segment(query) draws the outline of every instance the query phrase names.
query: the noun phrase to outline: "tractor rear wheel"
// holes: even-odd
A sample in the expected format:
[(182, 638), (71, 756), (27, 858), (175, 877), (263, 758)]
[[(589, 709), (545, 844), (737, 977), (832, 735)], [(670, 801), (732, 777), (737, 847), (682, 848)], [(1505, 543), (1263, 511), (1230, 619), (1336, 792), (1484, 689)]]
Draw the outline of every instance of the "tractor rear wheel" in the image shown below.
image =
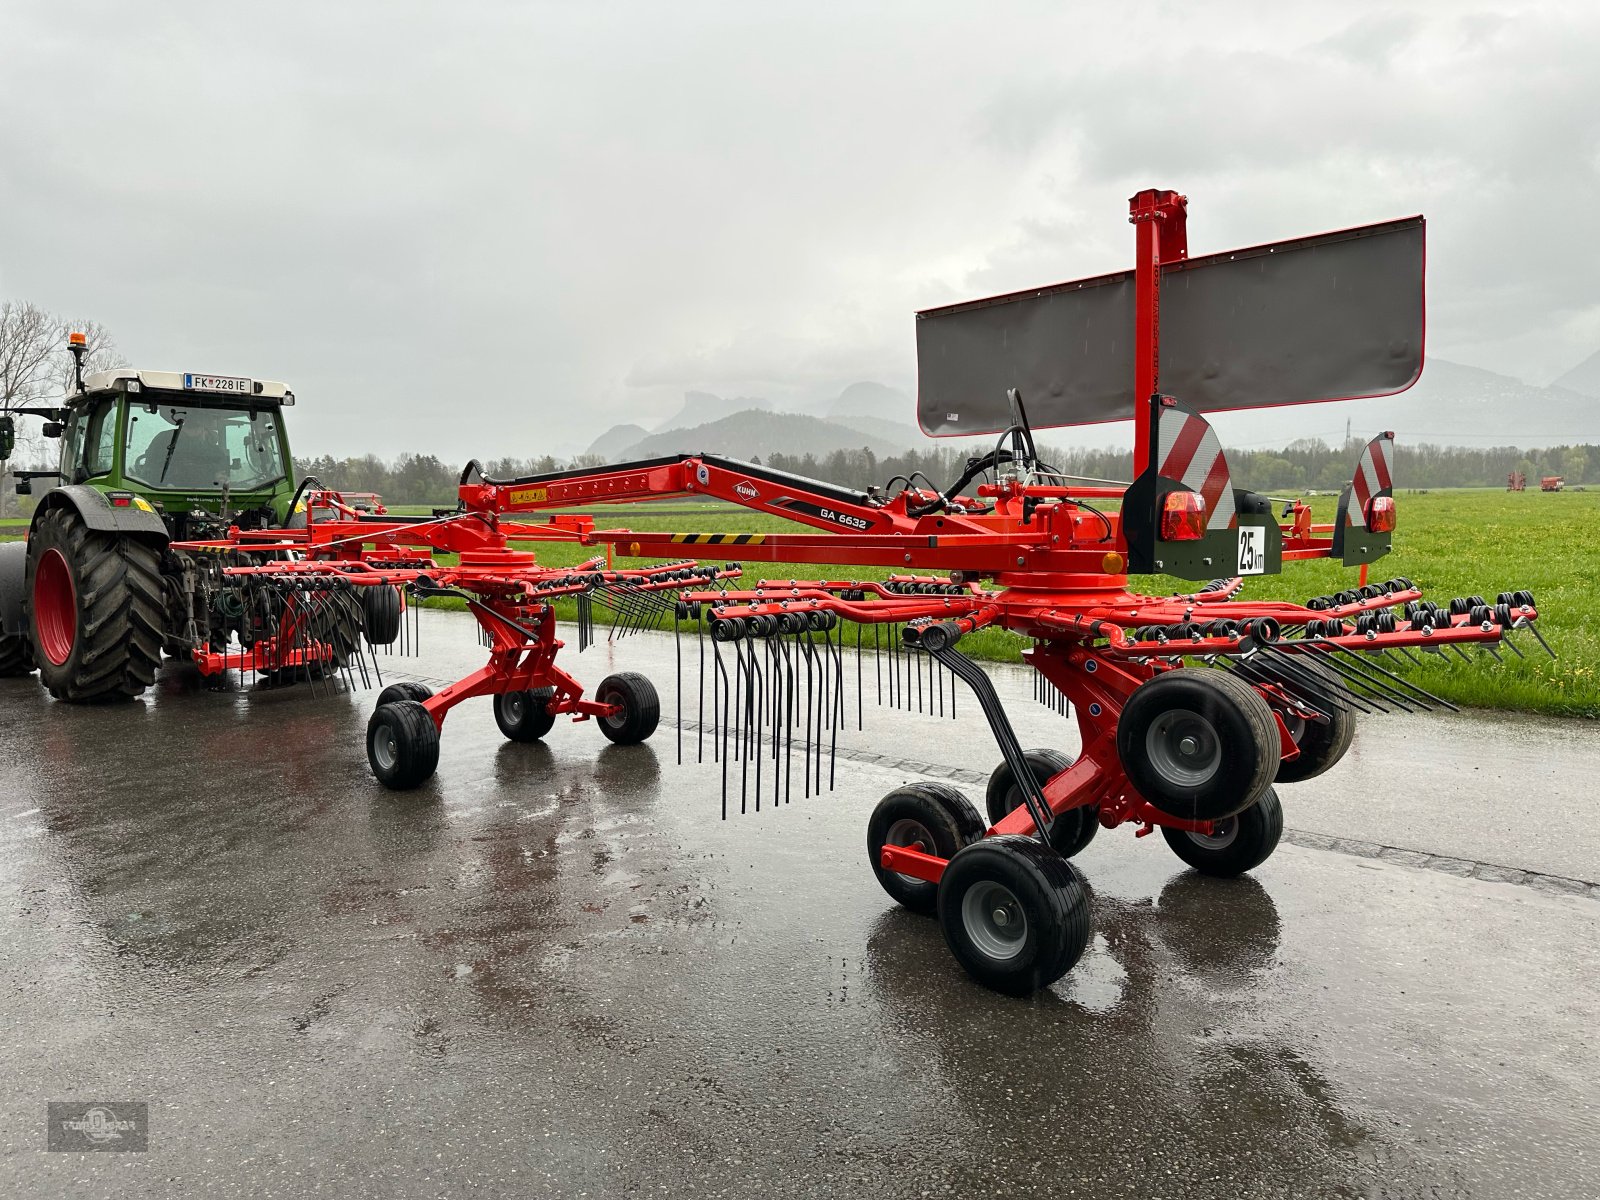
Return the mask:
[(1050, 985), (1073, 966), (1087, 949), (1090, 933), (1090, 898), (1087, 887), (1070, 862), (1032, 837), (1009, 835), (984, 838), (958, 852), (946, 868), (937, 893), (938, 917), (948, 948), (972, 977), (985, 986), (1010, 995), (1025, 996)]
[(31, 673), (35, 668), (30, 642), (26, 633), (15, 635), (0, 635), (0, 678), (24, 676)]
[(384, 786), (394, 790), (408, 790), (418, 787), (434, 774), (438, 763), (440, 744), (439, 729), (420, 701), (403, 700), (380, 705), (369, 720), (367, 738), (369, 763), (375, 776)]
[(541, 740), (553, 727), (556, 717), (548, 711), (547, 705), (555, 694), (554, 688), (545, 688), (497, 694), (494, 698), (494, 714), (497, 725), (506, 738), (520, 742), (535, 742)]
[[(1052, 846), (1064, 856), (1071, 857), (1082, 851), (1093, 839), (1099, 827), (1098, 806), (1083, 805), (1057, 815), (1052, 823), (1050, 839)], [(990, 824), (996, 824), (1023, 803), (1022, 792), (1009, 765), (1003, 761), (992, 773), (986, 792), (986, 803)], [(1025, 750), (1024, 757), (1040, 787), (1073, 764), (1073, 758), (1059, 751), (1047, 748)]]
[(136, 697), (153, 683), (164, 637), (165, 609), (159, 550), (148, 541), (89, 529), (76, 511), (63, 505), (44, 512), (30, 537), (26, 587), (33, 655), (45, 685), (57, 699), (72, 702), (100, 702)]
[(1272, 854), (1280, 840), (1283, 828), (1283, 814), (1276, 792), (1270, 787), (1257, 801), (1239, 813), (1214, 821), (1212, 834), (1202, 834), (1162, 827), (1162, 833), (1169, 846), (1178, 857), (1202, 874), (1223, 877), (1237, 876), (1258, 866)]
[(905, 847), (950, 860), (959, 850), (984, 837), (984, 821), (965, 794), (950, 785), (932, 781), (903, 785), (886, 795), (877, 805), (868, 824), (867, 843), (870, 867), (889, 896), (913, 911), (931, 915), (935, 910), (938, 885), (882, 867), (882, 851), (886, 845)]
[(660, 715), (659, 698), (653, 683), (641, 673), (623, 672), (606, 677), (596, 689), (595, 699), (600, 703), (618, 706), (619, 711), (610, 716), (596, 718), (603, 735), (615, 744), (626, 745), (639, 743), (649, 738), (658, 726)]

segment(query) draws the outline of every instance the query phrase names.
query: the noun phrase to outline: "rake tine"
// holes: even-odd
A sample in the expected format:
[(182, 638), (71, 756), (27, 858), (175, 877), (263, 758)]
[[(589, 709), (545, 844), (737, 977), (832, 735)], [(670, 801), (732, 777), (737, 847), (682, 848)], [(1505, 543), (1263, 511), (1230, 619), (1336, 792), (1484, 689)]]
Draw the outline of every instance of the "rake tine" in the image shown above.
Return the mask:
[(1274, 676), (1261, 670), (1246, 658), (1227, 659), (1228, 669), (1241, 674), (1246, 681), (1256, 684), (1264, 683), (1285, 689), (1296, 706), (1310, 709), (1330, 717), (1335, 710), (1369, 712), (1386, 710), (1370, 707), (1346, 691), (1351, 696), (1349, 705), (1312, 685), (1284, 661), (1287, 655), (1271, 659), (1277, 665), (1279, 674)]
[[(1267, 652), (1270, 660), (1278, 665), (1281, 672), (1287, 673), (1294, 688), (1313, 701), (1312, 706), (1329, 713), (1334, 709), (1346, 709), (1341, 697), (1330, 695), (1324, 689), (1322, 681), (1293, 661), (1293, 656), (1285, 652), (1259, 644), (1255, 653)], [(1249, 660), (1247, 655), (1244, 659), (1231, 660), (1235, 666), (1243, 664)], [(1284, 681), (1267, 677), (1267, 682), (1280, 684)], [(1352, 698), (1352, 704), (1360, 706), (1360, 701)]]
[(676, 662), (675, 689), (677, 724), (676, 743), (676, 762), (681, 766), (683, 762), (683, 696), (681, 632), (680, 625), (675, 614), (673, 625), (675, 657)]
[(704, 722), (705, 680), (705, 662), (704, 651), (705, 645), (704, 612), (697, 607), (696, 613), (699, 669), (697, 711), (697, 744), (696, 763), (703, 763), (703, 749), (705, 726)]
[(1537, 630), (1535, 622), (1525, 617), (1518, 619), (1514, 628), (1525, 628), (1534, 635), (1540, 644), (1554, 660), (1558, 657), (1554, 650)]
[(785, 711), (784, 720), (786, 732), (785, 738), (784, 789), (784, 804), (790, 803), (792, 792), (792, 752), (795, 717), (794, 711), (796, 688), (791, 643), (785, 640), (782, 645), (786, 683), (785, 694)]
[(1367, 705), (1358, 711), (1386, 713), (1394, 706), (1408, 712), (1413, 711), (1405, 696), (1395, 697), (1375, 683), (1366, 675), (1357, 671), (1328, 652), (1317, 660), (1341, 677), (1351, 698), (1352, 704)]
[(1384, 676), (1417, 694), (1424, 706), (1431, 702), (1444, 706), (1453, 712), (1460, 712), (1459, 708), (1440, 697), (1370, 662), (1363, 661), (1356, 655), (1339, 646), (1323, 642), (1332, 649), (1348, 655), (1353, 662), (1365, 671)]
[(883, 704), (883, 677), (881, 655), (881, 625), (874, 623), (874, 655), (876, 675), (876, 701), (880, 708)]
[(858, 731), (864, 730), (862, 658), (862, 650), (863, 628), (860, 623), (856, 623), (856, 670), (858, 722)]
[(1292, 681), (1287, 677), (1287, 670), (1281, 667), (1276, 677), (1262, 671), (1253, 664), (1240, 658), (1218, 655), (1203, 660), (1209, 668), (1224, 670), (1236, 675), (1253, 687), (1271, 685), (1286, 693), (1290, 703), (1297, 707), (1311, 710), (1321, 715), (1327, 716), (1333, 705), (1321, 703), (1323, 698), (1319, 693), (1314, 700), (1302, 692), (1304, 685), (1297, 679)]
[(1502, 645), (1509, 649), (1520, 658), (1526, 658), (1510, 637), (1511, 630), (1503, 630), (1502, 635), (1500, 640)]
[(1479, 645), (1479, 649), (1494, 657), (1498, 664), (1504, 665), (1504, 660), (1494, 648), (1493, 646), (1485, 643)]

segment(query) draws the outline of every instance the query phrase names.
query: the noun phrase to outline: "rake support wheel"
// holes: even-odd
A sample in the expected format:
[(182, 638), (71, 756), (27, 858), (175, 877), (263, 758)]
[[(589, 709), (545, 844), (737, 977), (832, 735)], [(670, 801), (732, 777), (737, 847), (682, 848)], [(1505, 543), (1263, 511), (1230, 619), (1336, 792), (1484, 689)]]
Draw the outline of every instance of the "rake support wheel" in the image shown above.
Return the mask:
[(1214, 820), (1235, 814), (1255, 803), (1274, 780), (1282, 756), (1277, 722), (1262, 695), (1248, 684), (1226, 672), (1201, 668), (1180, 668), (1160, 673), (1135, 689), (1123, 709), (1117, 726), (1117, 748), (1125, 772), (1141, 796), (1162, 812), (1187, 820)]
[(629, 745), (645, 741), (658, 727), (660, 715), (659, 698), (653, 683), (641, 673), (623, 672), (606, 677), (596, 689), (595, 698), (600, 703), (618, 705), (621, 711), (611, 716), (596, 718), (603, 735), (614, 744)]
[(41, 515), (30, 539), (25, 588), (33, 658), (48, 689), (57, 699), (72, 702), (103, 702), (136, 697), (152, 684), (159, 663), (165, 627), (165, 599), (158, 547), (139, 538), (90, 530), (75, 510), (60, 505)]
[(1243, 811), (1215, 822), (1213, 833), (1206, 835), (1163, 827), (1162, 833), (1169, 846), (1178, 857), (1202, 874), (1223, 877), (1233, 877), (1256, 868), (1273, 853), (1281, 837), (1283, 826), (1283, 814), (1276, 792), (1269, 786), (1263, 795)]
[(964, 794), (948, 784), (929, 782), (905, 784), (888, 793), (877, 805), (868, 823), (867, 846), (870, 866), (885, 891), (900, 904), (918, 913), (933, 914), (939, 885), (884, 869), (880, 858), (885, 845), (910, 847), (948, 860), (966, 846), (982, 838), (986, 828), (980, 814)]
[[(1056, 816), (1051, 829), (1050, 844), (1063, 856), (1072, 857), (1088, 846), (1099, 828), (1098, 807), (1081, 806)], [(1024, 802), (1009, 764), (1002, 761), (991, 775), (986, 792), (986, 805), (990, 824), (996, 824)], [(1041, 788), (1053, 777), (1071, 766), (1074, 760), (1068, 755), (1054, 749), (1040, 748), (1025, 751), (1024, 756)]]
[(375, 776), (384, 786), (394, 790), (408, 790), (418, 787), (434, 774), (438, 763), (440, 740), (438, 727), (420, 701), (401, 700), (380, 705), (369, 720), (367, 734), (367, 747), (370, 766)]
[(394, 702), (403, 700), (424, 701), (433, 695), (431, 688), (419, 682), (409, 681), (402, 681), (385, 686), (379, 694), (375, 708)]
[(553, 727), (556, 717), (548, 711), (547, 705), (555, 694), (555, 689), (546, 688), (497, 694), (494, 698), (494, 714), (497, 725), (507, 739), (524, 743), (540, 741)]
[(947, 866), (938, 889), (937, 912), (947, 946), (966, 971), (982, 985), (1009, 995), (1025, 996), (1046, 987), (1066, 973), (1084, 953), (1090, 937), (1090, 901), (1087, 888), (1071, 863), (1033, 838), (1013, 835), (985, 838), (959, 851)]
[(1299, 782), (1319, 776), (1340, 761), (1352, 744), (1357, 718), (1345, 699), (1348, 692), (1341, 677), (1335, 672), (1300, 655), (1295, 667), (1301, 674), (1316, 677), (1323, 693), (1347, 706), (1329, 705), (1326, 723), (1286, 715), (1285, 722), (1300, 752), (1295, 758), (1280, 760), (1275, 781), (1285, 783)]

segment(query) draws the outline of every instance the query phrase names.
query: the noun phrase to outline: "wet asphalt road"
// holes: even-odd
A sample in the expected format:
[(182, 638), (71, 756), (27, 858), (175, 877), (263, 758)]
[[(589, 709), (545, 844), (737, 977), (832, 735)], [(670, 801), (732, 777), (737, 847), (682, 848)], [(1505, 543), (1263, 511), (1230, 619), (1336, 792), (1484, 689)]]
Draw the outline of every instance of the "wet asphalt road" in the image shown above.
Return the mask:
[[(147, 702), (99, 711), (53, 704), (32, 681), (0, 681), (0, 1188), (3, 1196), (1012, 1195), (1167, 1197), (1600, 1195), (1600, 837), (1593, 788), (1600, 732), (1584, 724), (1441, 716), (1368, 722), (1351, 757), (1325, 779), (1284, 791), (1288, 841), (1252, 878), (1220, 883), (1184, 871), (1159, 839), (1105, 831), (1079, 860), (1095, 891), (1095, 943), (1083, 962), (1049, 992), (1018, 1002), (973, 986), (947, 955), (935, 923), (896, 909), (869, 874), (862, 842), (870, 806), (896, 783), (931, 772), (972, 787), (998, 757), (973, 703), (962, 697), (954, 720), (876, 710), (868, 665), (865, 732), (841, 737), (837, 792), (720, 822), (720, 768), (675, 760), (672, 639), (645, 637), (562, 659), (589, 686), (613, 669), (643, 669), (660, 685), (668, 720), (647, 746), (611, 748), (591, 726), (560, 724), (543, 746), (505, 744), (482, 700), (451, 714), (436, 781), (414, 794), (387, 794), (369, 778), (362, 742), (372, 691), (315, 697), (306, 689), (205, 691), (189, 671), (170, 667)], [(148, 1100), (149, 1154), (46, 1154), (43, 1106), (48, 1099)], [(443, 681), (481, 662), (468, 619), (427, 613), (422, 656), (383, 661), (390, 674)], [(1026, 675), (997, 672), (1024, 743), (1077, 748), (1071, 723), (1030, 703)]]

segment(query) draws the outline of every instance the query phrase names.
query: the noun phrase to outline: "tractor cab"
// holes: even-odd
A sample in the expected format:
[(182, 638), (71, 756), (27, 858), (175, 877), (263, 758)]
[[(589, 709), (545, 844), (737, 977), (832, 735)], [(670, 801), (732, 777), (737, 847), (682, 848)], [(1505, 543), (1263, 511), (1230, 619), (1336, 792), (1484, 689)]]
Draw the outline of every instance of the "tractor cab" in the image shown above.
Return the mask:
[(183, 372), (142, 371), (121, 368), (89, 374), (65, 401), (61, 421), (46, 429), (61, 436), (60, 481), (141, 498), (158, 512), (176, 538), (206, 536), (234, 524), (249, 528), (282, 525), (288, 517), (293, 494), (292, 463), (281, 409), (294, 403), (294, 394), (281, 382)]

